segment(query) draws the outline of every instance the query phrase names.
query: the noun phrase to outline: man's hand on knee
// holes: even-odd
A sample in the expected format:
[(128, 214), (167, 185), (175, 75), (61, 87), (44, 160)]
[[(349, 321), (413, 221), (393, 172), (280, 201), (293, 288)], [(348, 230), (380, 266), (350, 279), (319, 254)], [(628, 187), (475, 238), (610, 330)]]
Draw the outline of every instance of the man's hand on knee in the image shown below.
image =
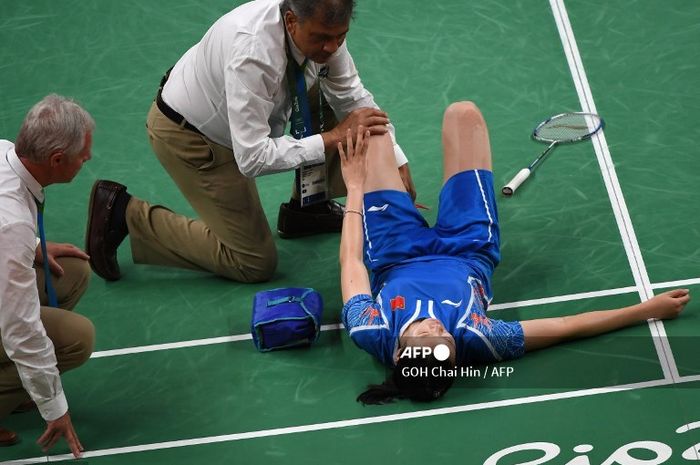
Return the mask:
[[(58, 277), (63, 276), (64, 271), (56, 259), (60, 257), (76, 257), (87, 261), (90, 257), (82, 250), (72, 244), (64, 243), (47, 242), (47, 251), (49, 267), (52, 274)], [(44, 261), (44, 258), (41, 249), (41, 247), (37, 246), (35, 254), (35, 264), (42, 265)]]
[(387, 126), (390, 122), (387, 114), (384, 112), (375, 108), (361, 108), (350, 112), (336, 127), (329, 131), (322, 134), (326, 151), (335, 151), (337, 147), (337, 143), (345, 143), (348, 129), (350, 129), (352, 137), (354, 140), (357, 135), (357, 128), (360, 126), (369, 130), (371, 135), (380, 135), (388, 132)]

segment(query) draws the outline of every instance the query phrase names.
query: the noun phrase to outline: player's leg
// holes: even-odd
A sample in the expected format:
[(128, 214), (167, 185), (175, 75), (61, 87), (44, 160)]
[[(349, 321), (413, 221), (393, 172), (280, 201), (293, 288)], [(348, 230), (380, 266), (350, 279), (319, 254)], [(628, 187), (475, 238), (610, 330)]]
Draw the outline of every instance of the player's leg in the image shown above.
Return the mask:
[(525, 342), (525, 351), (531, 351), (554, 345), (561, 342), (594, 336), (643, 322), (651, 318), (668, 319), (677, 317), (690, 299), (690, 295), (687, 289), (677, 289), (659, 295), (645, 302), (627, 307), (617, 309), (587, 312), (569, 316), (521, 321)]
[(481, 277), (485, 286), (487, 295), (491, 296), (489, 282), (490, 276), (500, 260), (500, 238), (497, 212), (493, 181), (489, 136), (486, 124), (480, 111), (474, 103), (464, 101), (451, 104), (444, 113), (442, 135), (443, 144), (444, 184), (440, 195), (437, 221), (434, 228), (441, 239), (441, 245), (439, 253), (451, 256), (459, 256), (470, 259), (480, 256), (479, 263), (484, 264)]
[(363, 201), (364, 207), (365, 249), (365, 263), (370, 270), (374, 272), (401, 261), (430, 253), (430, 241), (426, 238), (432, 234), (426, 221), (417, 210), (402, 181), (396, 164), (392, 140), (389, 134), (370, 137), (366, 158), (367, 168), (364, 189), (365, 193)]
[[(443, 120), (442, 138), (443, 143), (444, 181), (457, 173), (468, 170), (479, 169), (488, 170), (492, 169), (490, 144), (487, 127), (481, 112), (474, 103), (464, 101), (451, 104), (445, 112)], [(368, 174), (365, 191), (369, 192), (376, 190), (389, 189), (405, 191), (396, 166), (392, 141), (388, 135), (371, 137), (368, 155)]]
[(443, 183), (459, 172), (476, 169), (492, 171), (491, 152), (488, 131), (483, 117), (477, 106), (473, 102), (463, 101), (451, 104), (444, 113), (442, 133), (444, 173)]
[(406, 192), (403, 182), (400, 176), (396, 162), (392, 140), (389, 134), (370, 136), (367, 157), (367, 176), (365, 182), (365, 192), (371, 192), (381, 190), (392, 190)]

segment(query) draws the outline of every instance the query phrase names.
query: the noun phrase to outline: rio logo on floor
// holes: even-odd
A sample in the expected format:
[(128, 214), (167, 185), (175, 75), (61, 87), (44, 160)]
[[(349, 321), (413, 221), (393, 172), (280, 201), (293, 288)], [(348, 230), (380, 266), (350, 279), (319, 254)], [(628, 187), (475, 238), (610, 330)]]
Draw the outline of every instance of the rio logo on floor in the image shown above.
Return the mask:
[[(657, 465), (665, 463), (672, 457), (673, 451), (669, 445), (656, 441), (643, 440), (626, 444), (620, 447), (609, 456), (601, 465)], [(523, 451), (538, 451), (544, 453), (542, 457), (525, 462), (520, 462), (512, 465), (538, 465), (548, 463), (554, 464), (551, 460), (559, 456), (561, 450), (559, 446), (550, 442), (533, 442), (513, 446), (494, 453), (482, 465), (498, 465), (500, 460), (505, 457)], [(593, 450), (593, 446), (588, 444), (582, 444), (573, 448), (574, 453), (580, 454), (562, 465), (592, 465), (589, 458), (586, 454)], [(686, 460), (700, 462), (700, 443), (688, 448), (681, 453), (681, 457)], [(686, 424), (676, 429), (676, 433), (682, 434), (700, 427), (700, 421)], [(631, 451), (637, 451), (637, 455), (654, 456), (653, 458), (641, 459), (632, 455)], [(671, 463), (677, 464), (682, 463), (676, 460)], [(509, 464), (514, 463), (509, 460)]]

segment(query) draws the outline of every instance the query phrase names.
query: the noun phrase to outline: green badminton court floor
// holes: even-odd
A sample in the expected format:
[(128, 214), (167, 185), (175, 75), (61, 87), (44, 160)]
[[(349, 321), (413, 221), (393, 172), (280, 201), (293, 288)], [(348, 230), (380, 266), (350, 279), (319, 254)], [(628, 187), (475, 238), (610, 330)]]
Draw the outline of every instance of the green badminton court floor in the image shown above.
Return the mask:
[[(90, 464), (352, 464), (421, 463), (594, 465), (679, 464), (700, 460), (700, 363), (697, 346), (700, 320), (700, 192), (695, 188), (700, 170), (700, 2), (689, 0), (554, 0), (404, 1), (359, 0), (348, 42), (364, 82), (395, 124), (399, 142), (409, 157), (420, 202), (433, 207), (425, 216), (434, 221), (441, 176), (440, 122), (443, 111), (454, 100), (475, 100), (490, 126), (497, 189), (545, 148), (528, 137), (536, 122), (562, 111), (598, 111), (608, 123), (603, 135), (590, 142), (560, 147), (512, 199), (498, 197), (503, 260), (494, 277), (494, 318), (527, 319), (629, 305), (670, 288), (687, 287), (697, 294), (679, 320), (645, 325), (527, 355), (481, 377), (461, 380), (442, 400), (428, 405), (407, 402), (364, 407), (354, 401), (366, 384), (383, 380), (384, 369), (353, 344), (338, 326), (341, 306), (337, 260), (338, 235), (288, 241), (277, 239), (280, 261), (273, 282), (246, 286), (195, 272), (132, 265), (128, 246), (119, 249), (124, 279), (109, 284), (96, 277), (77, 309), (96, 323), (97, 351), (87, 365), (63, 376), (72, 416)], [(186, 214), (193, 213), (150, 151), (144, 129), (145, 117), (162, 73), (199, 39), (213, 21), (236, 5), (226, 1), (158, 0), (37, 0), (3, 3), (0, 16), (0, 137), (13, 139), (29, 106), (51, 91), (77, 98), (96, 119), (93, 157), (73, 183), (48, 188), (52, 208), (45, 219), (51, 240), (82, 245), (90, 185), (95, 179), (108, 178), (127, 184), (133, 194)], [(263, 354), (256, 352), (248, 334), (253, 294), (265, 288), (311, 285), (325, 297), (324, 332), (313, 348)], [(68, 460), (65, 443), (45, 457), (34, 442), (44, 429), (40, 416), (31, 413), (3, 419), (3, 426), (19, 431), (24, 442), (0, 451), (0, 464)], [(258, 187), (273, 230), (278, 206), (289, 197), (292, 178), (289, 173), (259, 178)]]

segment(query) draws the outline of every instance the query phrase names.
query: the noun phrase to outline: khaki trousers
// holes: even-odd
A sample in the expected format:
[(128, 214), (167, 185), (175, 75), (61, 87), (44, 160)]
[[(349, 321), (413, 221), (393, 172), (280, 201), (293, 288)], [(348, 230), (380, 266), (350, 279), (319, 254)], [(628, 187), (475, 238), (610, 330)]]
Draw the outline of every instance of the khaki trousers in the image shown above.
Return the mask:
[[(210, 272), (240, 282), (259, 282), (269, 280), (277, 266), (277, 254), (273, 238), (261, 204), (255, 180), (241, 175), (231, 149), (216, 143), (202, 135), (179, 126), (163, 115), (154, 103), (147, 116), (147, 132), (151, 146), (158, 159), (200, 218), (192, 219), (173, 212), (165, 207), (134, 198), (129, 202), (126, 215), (134, 263), (170, 266)], [(333, 197), (346, 195), (340, 168), (339, 157), (330, 155), (327, 159), (329, 190)], [(310, 91), (310, 102), (318, 101), (315, 85)], [(326, 130), (335, 126), (335, 119), (326, 117)], [(334, 115), (329, 106), (323, 115)]]
[[(44, 288), (44, 273), (41, 267), (36, 268), (38, 290), (41, 304), (41, 319), (47, 334), (54, 346), (58, 368), (61, 373), (82, 365), (92, 354), (95, 334), (94, 325), (85, 317), (71, 311), (85, 292), (92, 272), (87, 261), (76, 258), (63, 257), (57, 260), (66, 273), (60, 278), (52, 277), (52, 282), (57, 295), (59, 308), (44, 306), (48, 300)], [(0, 346), (0, 420), (22, 403), (30, 399), (23, 387), (15, 364), (10, 360), (2, 346)]]

